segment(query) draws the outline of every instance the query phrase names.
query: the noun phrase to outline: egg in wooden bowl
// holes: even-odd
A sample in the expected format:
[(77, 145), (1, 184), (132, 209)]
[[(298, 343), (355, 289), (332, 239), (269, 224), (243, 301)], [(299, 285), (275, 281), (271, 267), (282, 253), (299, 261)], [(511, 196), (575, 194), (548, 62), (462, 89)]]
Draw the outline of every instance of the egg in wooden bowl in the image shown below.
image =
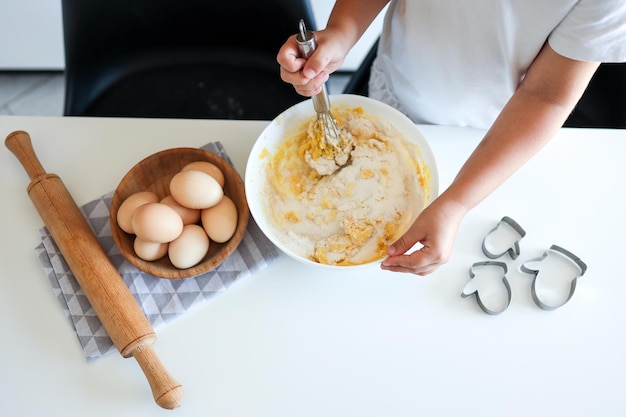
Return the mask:
[(244, 235), (249, 221), (249, 212), (242, 178), (228, 162), (214, 153), (200, 149), (182, 147), (164, 150), (149, 156), (137, 163), (123, 178), (116, 189), (111, 202), (110, 213), (110, 222), (113, 238), (121, 253), (127, 261), (140, 270), (156, 277), (171, 279), (180, 279), (198, 276), (217, 267), (236, 250)]

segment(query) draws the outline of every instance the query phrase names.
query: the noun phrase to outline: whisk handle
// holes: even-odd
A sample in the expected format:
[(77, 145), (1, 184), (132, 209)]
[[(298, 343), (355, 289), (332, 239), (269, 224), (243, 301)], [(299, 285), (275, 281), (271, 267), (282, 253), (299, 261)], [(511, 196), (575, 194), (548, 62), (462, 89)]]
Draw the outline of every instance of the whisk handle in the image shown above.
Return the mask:
[(296, 40), (298, 44), (299, 51), (303, 58), (309, 59), (315, 50), (317, 45), (315, 37), (313, 31), (307, 30), (303, 19), (301, 19), (299, 23), (299, 32), (296, 36)]
[[(300, 53), (305, 59), (309, 59), (315, 50), (317, 45), (314, 33), (306, 28), (303, 20), (301, 19), (299, 23), (299, 32), (296, 36), (296, 41), (297, 41)], [(325, 84), (323, 84), (321, 92), (312, 97), (313, 104), (314, 108), (317, 113), (323, 113), (330, 112), (331, 107), (330, 102)]]
[(323, 113), (330, 112), (331, 107), (330, 102), (326, 88), (325, 83), (322, 87), (322, 91), (312, 97), (312, 100), (314, 108), (317, 113)]

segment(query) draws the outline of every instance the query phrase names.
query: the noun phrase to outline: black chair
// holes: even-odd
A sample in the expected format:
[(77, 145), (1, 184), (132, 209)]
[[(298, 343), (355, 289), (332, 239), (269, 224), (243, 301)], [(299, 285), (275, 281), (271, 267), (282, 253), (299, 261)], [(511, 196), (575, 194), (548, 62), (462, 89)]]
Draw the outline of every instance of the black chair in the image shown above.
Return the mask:
[(281, 81), (276, 56), (279, 48), (289, 36), (297, 32), (299, 19), (304, 19), (309, 28), (316, 29), (315, 22), (309, 0), (234, 0), (228, 1), (190, 0), (62, 0), (64, 33), (66, 92), (64, 114), (68, 116), (94, 116), (243, 119), (270, 120), (287, 108), (305, 99), (296, 93), (292, 86)]
[(626, 63), (603, 63), (598, 68), (585, 92), (564, 125), (568, 127), (595, 128), (626, 128)]
[(364, 58), (345, 86), (343, 92), (345, 94), (354, 94), (369, 97), (369, 82), (371, 67), (376, 56), (380, 38), (378, 38)]
[[(564, 124), (565, 127), (604, 128), (626, 128), (626, 63), (604, 63), (601, 64), (574, 110)], [(369, 96), (368, 82), (370, 75), (370, 68), (376, 56), (378, 44), (378, 39), (345, 86), (343, 93)]]

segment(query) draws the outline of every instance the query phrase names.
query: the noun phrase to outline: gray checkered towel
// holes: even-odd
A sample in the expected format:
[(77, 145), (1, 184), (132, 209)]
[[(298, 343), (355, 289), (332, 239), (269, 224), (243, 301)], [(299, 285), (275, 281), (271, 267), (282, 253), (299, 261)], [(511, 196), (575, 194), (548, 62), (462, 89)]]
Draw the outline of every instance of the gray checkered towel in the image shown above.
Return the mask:
[[(196, 277), (180, 280), (157, 278), (140, 271), (125, 260), (114, 243), (109, 222), (109, 207), (114, 192), (111, 192), (85, 205), (81, 209), (95, 233), (98, 239), (155, 330), (217, 294), (227, 289), (235, 281), (247, 277), (264, 268), (279, 258), (280, 254), (276, 247), (265, 237), (251, 217), (245, 234), (238, 248), (218, 268)], [(36, 249), (38, 256), (51, 283), (53, 291), (75, 331), (87, 359), (93, 359), (115, 351), (114, 346), (47, 229), (43, 227), (40, 231), (42, 242)], [(220, 142), (206, 144), (201, 148), (212, 152), (231, 162)]]

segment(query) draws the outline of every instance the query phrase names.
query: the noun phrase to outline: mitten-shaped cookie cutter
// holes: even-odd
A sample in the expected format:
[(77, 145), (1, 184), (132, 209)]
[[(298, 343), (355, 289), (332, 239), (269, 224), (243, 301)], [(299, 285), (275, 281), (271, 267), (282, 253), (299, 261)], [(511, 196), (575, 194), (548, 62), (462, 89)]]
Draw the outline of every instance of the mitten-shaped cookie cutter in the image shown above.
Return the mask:
[[(553, 310), (562, 306), (568, 302), (572, 297), (575, 291), (578, 278), (584, 275), (587, 269), (587, 265), (582, 260), (572, 253), (565, 249), (556, 245), (552, 245), (544, 254), (542, 257), (529, 260), (520, 266), (520, 271), (533, 275), (531, 291), (532, 297), (536, 305), (544, 310)], [(548, 260), (553, 260), (560, 263), (557, 267), (564, 271), (567, 266), (573, 266), (571, 281), (568, 294), (564, 301), (555, 305), (549, 303), (541, 298), (539, 291), (537, 289), (537, 283), (542, 277), (542, 264)]]
[[(461, 295), (464, 298), (474, 295), (479, 306), (484, 312), (490, 315), (496, 315), (501, 313), (507, 309), (510, 304), (512, 297), (511, 288), (505, 274), (508, 272), (507, 266), (504, 262), (490, 261), (485, 261), (483, 262), (478, 262), (473, 264), (469, 271), (471, 280), (465, 287)], [(506, 299), (503, 308), (495, 309), (488, 307), (481, 298), (480, 291), (475, 284), (474, 278), (476, 277), (475, 270), (480, 267), (493, 267), (500, 268), (502, 271), (501, 281), (506, 291)]]
[[(526, 234), (525, 230), (514, 220), (508, 216), (504, 216), (500, 221), (484, 238), (482, 244), (482, 251), (489, 259), (496, 259), (507, 253), (509, 254), (512, 259), (516, 259), (520, 254), (520, 249), (519, 242)], [(500, 240), (504, 242), (504, 246), (495, 253), (492, 246), (499, 246), (490, 240)], [(501, 247), (503, 242), (499, 242)]]

